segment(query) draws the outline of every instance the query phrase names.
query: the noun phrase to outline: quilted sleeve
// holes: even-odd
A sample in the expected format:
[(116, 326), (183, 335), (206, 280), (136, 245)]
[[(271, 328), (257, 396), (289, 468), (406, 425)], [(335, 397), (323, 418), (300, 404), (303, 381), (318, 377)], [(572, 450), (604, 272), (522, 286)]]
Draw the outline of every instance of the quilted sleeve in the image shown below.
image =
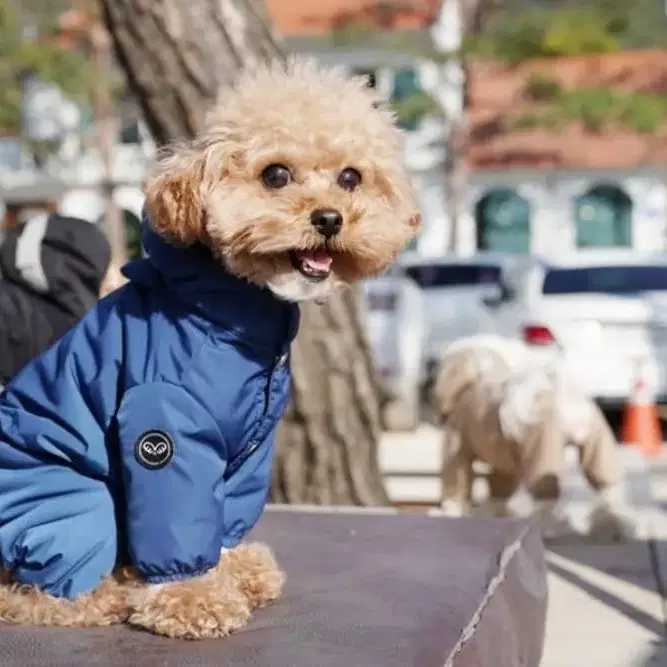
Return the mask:
[(223, 508), (225, 499), (224, 475), (227, 463), (225, 442), (213, 418), (202, 404), (183, 388), (169, 383), (152, 383), (137, 386), (129, 390), (123, 398), (118, 416), (119, 434), (126, 501), (126, 518), (130, 559), (144, 579), (152, 583), (183, 579), (204, 573), (219, 562), (224, 530)]

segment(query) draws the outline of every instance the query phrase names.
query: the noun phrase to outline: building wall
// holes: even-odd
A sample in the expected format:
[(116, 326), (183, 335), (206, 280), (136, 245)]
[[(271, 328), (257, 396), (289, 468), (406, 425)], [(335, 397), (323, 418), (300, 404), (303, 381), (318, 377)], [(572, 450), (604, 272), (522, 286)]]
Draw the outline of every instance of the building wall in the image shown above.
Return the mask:
[[(467, 254), (475, 251), (478, 245), (475, 211), (477, 203), (490, 192), (501, 189), (511, 189), (528, 202), (530, 210), (530, 251), (549, 256), (577, 251), (575, 211), (577, 199), (599, 185), (614, 186), (627, 195), (631, 204), (631, 247), (639, 251), (665, 250), (667, 235), (667, 189), (664, 169), (658, 168), (644, 168), (626, 172), (596, 172), (554, 171), (542, 172), (511, 171), (499, 172), (483, 171), (472, 174), (472, 182), (465, 208), (466, 212), (460, 224), (458, 251)], [(436, 168), (423, 172), (414, 172), (415, 181), (421, 193), (420, 200), (424, 221), (424, 229), (417, 244), (418, 251), (436, 256), (448, 252), (449, 222), (444, 204), (445, 194), (441, 176)]]

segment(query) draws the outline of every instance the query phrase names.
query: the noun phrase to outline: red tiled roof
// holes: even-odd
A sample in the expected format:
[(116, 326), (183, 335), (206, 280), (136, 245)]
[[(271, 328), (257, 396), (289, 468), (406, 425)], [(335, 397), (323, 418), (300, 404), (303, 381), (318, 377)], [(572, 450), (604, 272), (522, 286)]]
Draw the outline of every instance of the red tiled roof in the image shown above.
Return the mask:
[(489, 62), (477, 62), (472, 65), (470, 83), (471, 107), (471, 131), (470, 162), (474, 168), (560, 168), (577, 169), (629, 168), (645, 164), (667, 163), (667, 121), (656, 135), (641, 134), (624, 127), (609, 128), (599, 133), (590, 131), (576, 121), (561, 131), (549, 132), (543, 129), (514, 130), (509, 121), (518, 114), (530, 110), (530, 105), (523, 97), (522, 92), (530, 76), (538, 73), (557, 81), (564, 89), (606, 87), (619, 91), (667, 94), (667, 50), (644, 50), (630, 52), (529, 61), (515, 67)]
[(384, 29), (418, 29), (426, 27), (433, 22), (443, 0), (266, 0), (267, 8), (275, 30), (282, 36), (314, 36), (329, 33), (350, 23), (363, 23)]

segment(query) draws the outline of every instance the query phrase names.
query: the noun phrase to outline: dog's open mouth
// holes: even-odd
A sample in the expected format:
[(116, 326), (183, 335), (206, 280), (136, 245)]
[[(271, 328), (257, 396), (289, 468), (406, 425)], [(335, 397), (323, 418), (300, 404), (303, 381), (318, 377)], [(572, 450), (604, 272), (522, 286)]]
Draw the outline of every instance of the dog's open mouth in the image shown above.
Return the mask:
[(321, 282), (328, 278), (331, 273), (332, 263), (332, 258), (326, 250), (319, 250), (294, 250), (289, 253), (292, 264), (303, 276), (314, 282)]

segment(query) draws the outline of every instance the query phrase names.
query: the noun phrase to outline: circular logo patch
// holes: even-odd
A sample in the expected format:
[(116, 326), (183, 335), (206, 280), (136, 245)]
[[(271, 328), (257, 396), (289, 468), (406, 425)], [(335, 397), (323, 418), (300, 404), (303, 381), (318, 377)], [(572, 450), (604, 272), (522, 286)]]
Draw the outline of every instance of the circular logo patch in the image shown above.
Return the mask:
[(174, 446), (172, 441), (168, 434), (163, 431), (153, 430), (145, 433), (138, 439), (135, 448), (135, 456), (138, 462), (144, 467), (148, 469), (154, 470), (162, 468), (170, 462), (174, 454)]

